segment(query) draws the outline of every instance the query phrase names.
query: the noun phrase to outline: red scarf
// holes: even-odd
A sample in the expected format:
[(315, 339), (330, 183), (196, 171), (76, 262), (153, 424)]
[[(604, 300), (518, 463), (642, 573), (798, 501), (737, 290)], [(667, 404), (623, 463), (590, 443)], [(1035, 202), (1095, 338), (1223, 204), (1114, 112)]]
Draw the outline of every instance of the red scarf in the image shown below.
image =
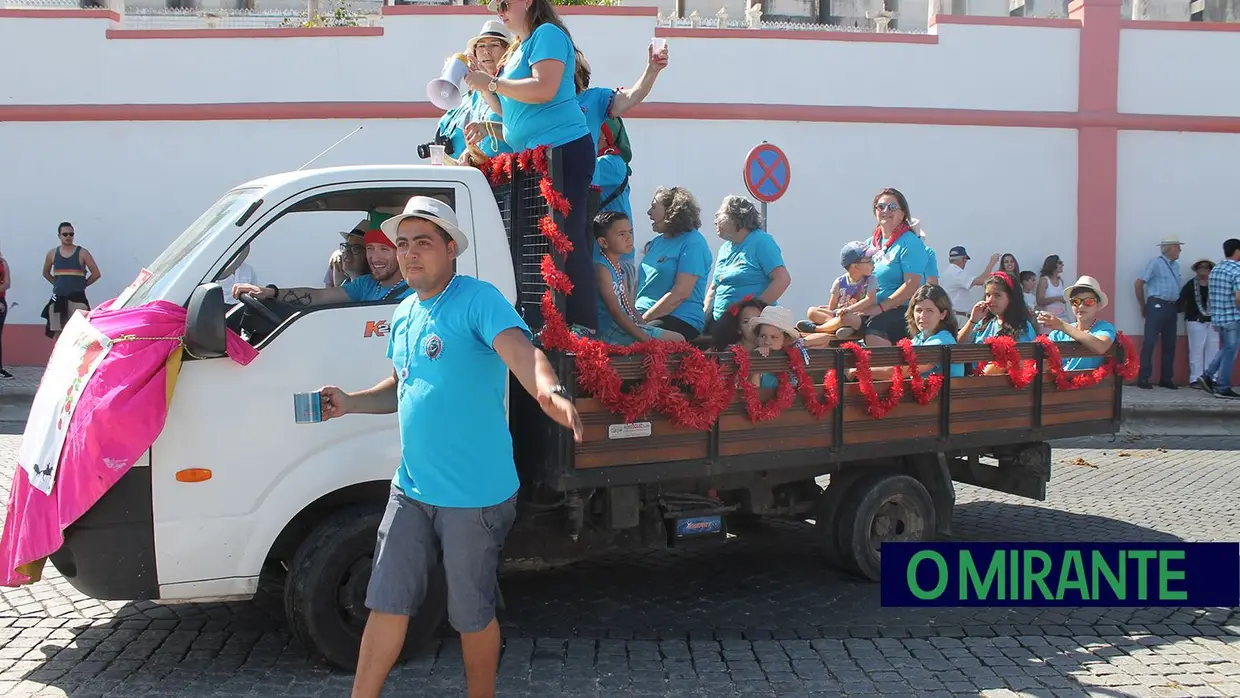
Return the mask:
[(873, 234), (872, 241), (872, 246), (882, 251), (885, 251), (906, 232), (911, 229), (906, 222), (902, 222), (898, 228), (894, 230), (890, 238), (886, 243), (882, 243), (882, 231), (881, 226), (877, 226)]

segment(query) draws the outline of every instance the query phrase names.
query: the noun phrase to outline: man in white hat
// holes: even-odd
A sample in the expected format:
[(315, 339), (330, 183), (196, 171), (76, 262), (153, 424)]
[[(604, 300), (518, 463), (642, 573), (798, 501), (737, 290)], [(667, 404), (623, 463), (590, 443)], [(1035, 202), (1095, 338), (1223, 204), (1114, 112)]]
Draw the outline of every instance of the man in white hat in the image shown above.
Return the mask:
[(347, 394), (335, 386), (322, 388), (323, 417), (333, 418), (352, 413), (399, 415), (402, 457), (380, 528), (366, 603), (371, 611), (363, 637), (352, 696), (377, 697), (403, 645), (409, 618), (424, 601), (430, 575), (442, 558), (448, 586), (449, 621), (460, 634), (469, 695), (493, 695), (501, 644), (500, 631), (495, 618), (497, 567), (504, 540), (515, 518), (518, 482), (504, 401), (510, 370), (550, 417), (581, 439), (582, 425), (572, 401), (543, 352), (533, 347), (530, 330), (498, 289), (484, 281), (455, 273), (456, 259), (470, 244), (450, 205), (427, 197), (412, 197), (401, 214), (382, 223), (382, 230), (397, 247), (398, 263), (414, 295), (398, 306), (392, 320), (387, 356), (393, 361), (393, 373), (371, 389)]
[(1164, 237), (1160, 244), (1161, 254), (1148, 262), (1144, 270), (1134, 283), (1134, 291), (1145, 322), (1141, 353), (1141, 361), (1137, 387), (1150, 390), (1154, 347), (1156, 343), (1161, 343), (1161, 364), (1159, 386), (1170, 389), (1176, 389), (1173, 379), (1178, 313), (1178, 301), (1182, 284), (1179, 260), (1183, 243), (1175, 236)]

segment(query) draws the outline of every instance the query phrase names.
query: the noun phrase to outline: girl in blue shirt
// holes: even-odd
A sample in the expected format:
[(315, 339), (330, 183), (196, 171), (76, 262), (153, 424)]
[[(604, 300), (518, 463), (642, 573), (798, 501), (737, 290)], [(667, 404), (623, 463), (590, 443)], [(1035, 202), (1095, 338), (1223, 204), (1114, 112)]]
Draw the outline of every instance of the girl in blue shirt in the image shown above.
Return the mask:
[(697, 229), (701, 226), (700, 207), (690, 192), (680, 187), (656, 189), (648, 214), (656, 236), (646, 245), (640, 267), (636, 307), (647, 324), (675, 331), (691, 341), (701, 333), (705, 325), (704, 303), (712, 261), (712, 253), (704, 235)]
[(731, 305), (748, 296), (752, 296), (768, 305), (774, 305), (790, 286), (791, 278), (786, 268), (779, 246), (771, 235), (762, 229), (763, 223), (762, 217), (753, 203), (743, 197), (730, 195), (725, 197), (715, 217), (716, 232), (725, 241), (720, 248), (703, 308), (709, 323), (719, 320)]
[(984, 284), (985, 299), (975, 304), (966, 323), (958, 332), (957, 338), (960, 343), (984, 343), (987, 338), (998, 336), (1012, 337), (1016, 342), (1033, 342), (1037, 336), (1025, 303), (1022, 290), (1006, 272), (997, 271)]
[[(958, 330), (955, 314), (952, 307), (950, 297), (944, 289), (936, 285), (926, 284), (919, 288), (910, 301), (907, 316), (907, 331), (912, 337), (911, 343), (915, 346), (936, 346), (957, 344), (955, 334)], [(894, 367), (879, 367), (872, 369), (872, 377), (890, 380)], [(951, 363), (948, 374), (953, 378), (964, 376), (964, 363)], [(936, 364), (922, 372), (922, 377), (942, 373), (941, 364)], [(851, 369), (850, 376), (855, 375), (855, 369)]]
[(907, 336), (906, 312), (909, 301), (924, 281), (930, 261), (926, 246), (916, 232), (910, 227), (915, 220), (911, 217), (907, 200), (897, 189), (885, 188), (874, 197), (873, 208), (877, 224), (871, 240), (874, 275), (877, 285), (875, 313), (867, 318), (864, 327), (864, 342), (871, 347), (888, 347)]
[(498, 15), (516, 38), (502, 61), (503, 68), (499, 75), (488, 73), (475, 60), (465, 82), (485, 96), (490, 107), (503, 117), (503, 139), (517, 152), (548, 146), (562, 173), (561, 188), (572, 209), (564, 222), (564, 233), (574, 245), (563, 266), (575, 289), (566, 299), (566, 320), (578, 334), (592, 335), (597, 327), (596, 300), (598, 289), (593, 270), (587, 206), (590, 184), (595, 170), (595, 147), (583, 114), (575, 96), (576, 50), (569, 33), (548, 0), (499, 0)]
[(1095, 356), (1066, 358), (1063, 363), (1066, 370), (1071, 371), (1097, 369), (1103, 364), (1103, 357), (1110, 349), (1116, 339), (1116, 329), (1114, 325), (1097, 317), (1101, 310), (1107, 307), (1108, 299), (1095, 278), (1084, 275), (1065, 290), (1064, 298), (1070, 305), (1076, 320), (1073, 324), (1050, 312), (1041, 311), (1037, 314), (1039, 322), (1050, 330), (1047, 338), (1056, 342), (1078, 342), (1092, 352)]

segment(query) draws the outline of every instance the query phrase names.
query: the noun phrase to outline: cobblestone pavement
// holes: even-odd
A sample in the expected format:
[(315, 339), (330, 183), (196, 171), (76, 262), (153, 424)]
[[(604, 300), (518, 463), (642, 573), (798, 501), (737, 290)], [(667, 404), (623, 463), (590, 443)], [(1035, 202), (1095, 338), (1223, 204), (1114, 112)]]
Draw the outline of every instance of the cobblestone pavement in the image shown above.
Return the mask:
[[(729, 544), (645, 554), (618, 554), (553, 569), (504, 571), (502, 581), (510, 609), (502, 616), (507, 640), (501, 670), (500, 696), (734, 695), (1005, 696), (1240, 696), (1240, 620), (1235, 609), (901, 609), (880, 607), (878, 589), (823, 566), (809, 525), (774, 522), (743, 530)], [(278, 595), (269, 592), (248, 603), (180, 605), (98, 602), (77, 595), (49, 566), (48, 578), (34, 586), (0, 592), (0, 696), (261, 696), (274, 698), (347, 695), (351, 677), (311, 664), (284, 631)], [(1057, 450), (1047, 503), (1036, 503), (962, 486), (955, 518), (958, 537), (966, 539), (1151, 541), (1240, 539), (1240, 460), (1232, 450), (1200, 450), (1201, 443), (1187, 439), (1160, 443), (1143, 440), (1082, 442), (1087, 448)], [(389, 695), (459, 695), (462, 671), (458, 642), (445, 637), (435, 650), (400, 666), (389, 682)], [(18, 438), (0, 435), (0, 482), (8, 484)]]

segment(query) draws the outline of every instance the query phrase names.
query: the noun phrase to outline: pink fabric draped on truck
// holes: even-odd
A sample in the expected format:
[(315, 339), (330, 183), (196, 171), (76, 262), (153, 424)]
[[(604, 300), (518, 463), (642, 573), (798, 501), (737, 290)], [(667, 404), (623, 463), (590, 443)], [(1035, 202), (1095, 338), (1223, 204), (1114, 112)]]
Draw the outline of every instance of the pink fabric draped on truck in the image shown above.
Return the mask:
[[(164, 301), (156, 301), (134, 308), (111, 310), (113, 302), (105, 303), (89, 315), (89, 325), (112, 341), (103, 359), (88, 377), (73, 407), (49, 495), (32, 485), (26, 467), (15, 468), (0, 547), (0, 586), (17, 586), (38, 580), (46, 558), (62, 546), (64, 530), (91, 508), (151, 446), (162, 430), (179, 368), (186, 323), (186, 309)], [(246, 366), (258, 353), (230, 330), (226, 341), (229, 358)], [(39, 391), (60, 389), (50, 387), (46, 372)]]

